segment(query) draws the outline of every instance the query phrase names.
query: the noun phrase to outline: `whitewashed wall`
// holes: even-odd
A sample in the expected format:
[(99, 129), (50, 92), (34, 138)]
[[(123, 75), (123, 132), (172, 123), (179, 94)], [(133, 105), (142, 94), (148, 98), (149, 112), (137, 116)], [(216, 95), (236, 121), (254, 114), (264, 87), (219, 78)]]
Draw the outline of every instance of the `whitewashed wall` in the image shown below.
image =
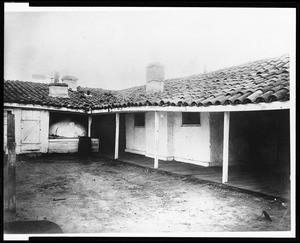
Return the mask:
[(209, 124), (210, 114), (208, 113), (200, 113), (201, 124), (200, 126), (188, 125), (182, 125), (182, 116), (180, 112), (173, 113), (173, 152), (175, 160), (180, 161), (207, 166), (210, 161), (210, 122)]
[(3, 112), (3, 136), (4, 134), (3, 143), (3, 151), (6, 151), (7, 141), (7, 111), (6, 108)]
[[(181, 112), (158, 112), (159, 116), (159, 125), (158, 158), (164, 160), (174, 160), (208, 166), (210, 162), (210, 132), (209, 113), (201, 113), (201, 126), (182, 126), (182, 119)], [(155, 148), (154, 137), (154, 112), (146, 112), (145, 119), (145, 128), (134, 127), (134, 114), (126, 114), (126, 151), (134, 153), (143, 154), (149, 157), (154, 157)]]
[[(159, 126), (158, 149), (158, 158), (164, 160), (173, 160), (172, 146), (172, 116), (171, 116), (166, 112), (158, 112), (159, 118)], [(155, 132), (154, 134), (155, 128), (155, 116), (154, 112), (147, 112), (145, 117), (146, 121), (145, 120), (146, 126), (146, 154), (144, 154), (148, 157), (153, 157), (154, 159), (155, 149)]]
[(126, 114), (125, 116), (126, 136), (126, 147), (125, 151), (128, 152), (140, 154), (145, 154), (146, 150), (146, 136), (145, 127), (135, 127), (134, 124), (134, 114)]

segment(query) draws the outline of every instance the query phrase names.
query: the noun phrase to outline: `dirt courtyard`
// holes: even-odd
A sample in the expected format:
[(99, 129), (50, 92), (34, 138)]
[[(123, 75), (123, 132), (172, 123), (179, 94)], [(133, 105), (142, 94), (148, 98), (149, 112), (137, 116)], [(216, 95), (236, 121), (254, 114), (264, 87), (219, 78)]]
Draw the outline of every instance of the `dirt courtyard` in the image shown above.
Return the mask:
[[(73, 155), (48, 155), (34, 158), (24, 157), (18, 160), (16, 169), (17, 183), (16, 195), (17, 209), (16, 220), (48, 220), (54, 222), (60, 226), (64, 233), (156, 233), (205, 232), (276, 231), (290, 231), (290, 217), (289, 203), (284, 203), (222, 188), (212, 184), (191, 182), (182, 177), (178, 177), (120, 162), (95, 156), (84, 158)], [(262, 213), (262, 209), (270, 215), (272, 221), (267, 221), (264, 216), (257, 220)]]

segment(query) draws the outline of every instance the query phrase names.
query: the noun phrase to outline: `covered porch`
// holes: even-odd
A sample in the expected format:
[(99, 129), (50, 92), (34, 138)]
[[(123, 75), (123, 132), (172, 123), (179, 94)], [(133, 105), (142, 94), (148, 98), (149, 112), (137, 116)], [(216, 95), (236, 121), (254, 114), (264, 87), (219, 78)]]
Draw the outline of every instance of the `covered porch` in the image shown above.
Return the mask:
[[(124, 137), (124, 120), (119, 118), (124, 117), (121, 110), (112, 115), (111, 124), (115, 124), (112, 128), (115, 132), (110, 134), (111, 140), (114, 140), (114, 146), (111, 146), (111, 150), (101, 150), (110, 158), (138, 165), (172, 173), (186, 177), (220, 183), (245, 190), (290, 200), (290, 154), (289, 135), (290, 131), (289, 122), (289, 109), (281, 104), (276, 106), (269, 110), (270, 107), (260, 107), (261, 109), (257, 111), (257, 106), (253, 107), (247, 106), (248, 111), (243, 107), (240, 111), (237, 106), (231, 111), (209, 110), (203, 110), (211, 113), (210, 128), (212, 132), (211, 139), (214, 153), (212, 159), (221, 161), (221, 166), (204, 166), (176, 161), (176, 157), (172, 161), (160, 160), (158, 152), (159, 144), (159, 111), (153, 110), (154, 115), (153, 135), (154, 153), (154, 157), (128, 153), (124, 152), (124, 146), (119, 146)], [(189, 110), (181, 110), (194, 112), (199, 109), (194, 108)]]
[[(244, 166), (229, 166), (228, 181), (226, 185), (249, 191), (268, 195), (287, 200), (290, 200), (290, 181), (287, 175), (282, 171), (274, 171), (266, 173), (265, 171), (267, 168), (260, 167), (251, 168)], [(189, 178), (195, 178), (201, 180), (205, 180), (218, 183), (222, 183), (222, 167), (207, 167), (186, 163), (174, 161), (167, 161), (159, 160), (159, 166), (157, 170), (162, 171)], [(153, 168), (153, 159), (142, 155), (123, 152), (120, 152), (118, 160), (140, 166), (149, 168)], [(105, 156), (114, 160), (114, 153), (106, 153)]]

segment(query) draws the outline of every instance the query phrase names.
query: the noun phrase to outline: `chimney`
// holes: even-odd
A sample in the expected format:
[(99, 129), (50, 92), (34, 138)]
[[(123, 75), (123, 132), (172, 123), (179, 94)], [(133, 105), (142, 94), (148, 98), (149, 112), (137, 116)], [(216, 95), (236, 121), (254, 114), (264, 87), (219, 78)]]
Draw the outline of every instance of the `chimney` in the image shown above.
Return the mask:
[(49, 96), (54, 97), (59, 97), (66, 98), (70, 97), (68, 95), (68, 85), (64, 83), (50, 83), (49, 86)]
[(157, 62), (153, 62), (146, 67), (146, 93), (152, 93), (159, 92), (163, 92), (164, 86), (164, 67), (161, 63)]
[(66, 75), (68, 76), (63, 76), (61, 80), (62, 80), (62, 82), (67, 84), (69, 87), (70, 88), (74, 91), (77, 91), (77, 80), (78, 80), (77, 78), (73, 76), (70, 76)]
[(206, 65), (204, 65), (203, 74), (206, 74), (207, 72)]
[(59, 81), (59, 72), (58, 71), (54, 71), (53, 74), (54, 79), (54, 83), (58, 83)]

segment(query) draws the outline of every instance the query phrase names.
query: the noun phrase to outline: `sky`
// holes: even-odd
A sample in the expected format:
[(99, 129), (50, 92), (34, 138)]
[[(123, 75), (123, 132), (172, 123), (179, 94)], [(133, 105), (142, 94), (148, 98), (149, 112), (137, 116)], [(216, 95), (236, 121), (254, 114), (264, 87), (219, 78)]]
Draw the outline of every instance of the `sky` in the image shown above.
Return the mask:
[(152, 62), (159, 62), (165, 65), (165, 79), (185, 76), (202, 73), (204, 69), (211, 71), (265, 58), (278, 56), (291, 52), (294, 47), (295, 17), (295, 9), (283, 8), (202, 8), (198, 7), (188, 8), (93, 8), (91, 12), (84, 8), (77, 10), (62, 8), (55, 12), (52, 8), (44, 8), (44, 11), (33, 11), (33, 9), (24, 11), (5, 11), (4, 28), (4, 80), (16, 80), (31, 81), (33, 74), (43, 74), (48, 75), (55, 71), (60, 71), (60, 77), (66, 75), (77, 76), (79, 86), (118, 90), (145, 84), (146, 80), (146, 66)]

